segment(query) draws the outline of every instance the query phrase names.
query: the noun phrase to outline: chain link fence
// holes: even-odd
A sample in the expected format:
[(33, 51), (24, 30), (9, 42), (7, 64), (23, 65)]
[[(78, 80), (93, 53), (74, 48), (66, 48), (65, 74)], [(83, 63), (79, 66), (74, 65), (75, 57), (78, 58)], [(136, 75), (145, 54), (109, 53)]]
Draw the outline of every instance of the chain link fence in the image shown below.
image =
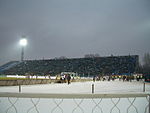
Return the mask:
[(0, 113), (150, 113), (150, 95), (145, 93), (135, 94), (127, 93), (129, 94), (55, 94), (25, 93), (0, 93)]

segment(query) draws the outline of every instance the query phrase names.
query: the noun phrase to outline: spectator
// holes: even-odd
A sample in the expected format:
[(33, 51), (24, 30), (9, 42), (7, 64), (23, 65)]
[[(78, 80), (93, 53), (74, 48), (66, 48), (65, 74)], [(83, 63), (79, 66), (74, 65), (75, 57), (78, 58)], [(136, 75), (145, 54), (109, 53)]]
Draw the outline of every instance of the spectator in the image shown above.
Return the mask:
[(93, 78), (93, 82), (95, 82), (96, 77), (94, 75)]
[(70, 84), (71, 76), (69, 75), (67, 75), (67, 79), (68, 85)]

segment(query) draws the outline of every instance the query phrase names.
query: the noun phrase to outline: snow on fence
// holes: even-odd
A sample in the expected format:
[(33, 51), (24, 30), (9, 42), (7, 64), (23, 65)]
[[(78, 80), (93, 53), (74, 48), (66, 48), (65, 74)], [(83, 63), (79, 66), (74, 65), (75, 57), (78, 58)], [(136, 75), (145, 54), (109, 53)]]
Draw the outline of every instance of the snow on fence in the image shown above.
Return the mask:
[(57, 94), (37, 93), (0, 93), (0, 113), (150, 113), (150, 95), (145, 93), (135, 94), (129, 94), (131, 93), (125, 94)]

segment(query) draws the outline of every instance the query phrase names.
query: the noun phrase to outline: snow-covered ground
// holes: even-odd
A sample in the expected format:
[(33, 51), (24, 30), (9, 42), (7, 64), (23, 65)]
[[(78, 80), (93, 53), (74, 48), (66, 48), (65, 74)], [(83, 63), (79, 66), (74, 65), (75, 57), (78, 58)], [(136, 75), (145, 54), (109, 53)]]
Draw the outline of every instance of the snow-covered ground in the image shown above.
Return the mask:
[[(0, 100), (0, 113), (148, 113), (148, 98), (144, 97), (126, 98), (113, 98), (83, 99), (59, 99), (53, 98), (55, 99), (50, 98), (46, 99), (42, 98), (33, 98), (35, 99), (27, 98), (9, 98), (1, 97)], [(137, 81), (130, 82), (116, 81), (118, 80), (114, 81), (110, 81), (82, 82), (72, 82), (69, 86), (67, 83), (59, 84), (53, 84), (23, 85), (21, 86), (22, 92), (23, 93), (63, 93), (63, 94), (67, 93), (72, 94), (72, 93), (77, 94), (90, 94), (91, 92), (92, 84), (94, 84), (94, 93), (99, 94), (105, 94), (110, 93), (108, 94), (114, 93), (112, 94), (125, 93), (134, 93), (134, 94), (143, 92), (143, 82), (135, 82)], [(18, 86), (8, 86), (6, 87), (0, 87), (0, 93), (6, 92), (11, 93), (16, 93), (20, 90)], [(150, 93), (150, 83), (146, 83), (145, 85), (146, 93)]]
[[(140, 82), (132, 81), (134, 82), (127, 82), (119, 81), (115, 80), (117, 81), (107, 81), (85, 82), (72, 82), (69, 86), (67, 83), (57, 84), (46, 84), (28, 85), (22, 85), (21, 88), (21, 92), (26, 93), (91, 93), (92, 84), (94, 84), (94, 93), (112, 93), (135, 92), (143, 92), (143, 85), (144, 85), (142, 81)], [(17, 86), (2, 86), (4, 87), (0, 87), (0, 92), (17, 92), (19, 91), (19, 87)], [(147, 83), (146, 82), (145, 87), (146, 92), (150, 92), (150, 83)]]

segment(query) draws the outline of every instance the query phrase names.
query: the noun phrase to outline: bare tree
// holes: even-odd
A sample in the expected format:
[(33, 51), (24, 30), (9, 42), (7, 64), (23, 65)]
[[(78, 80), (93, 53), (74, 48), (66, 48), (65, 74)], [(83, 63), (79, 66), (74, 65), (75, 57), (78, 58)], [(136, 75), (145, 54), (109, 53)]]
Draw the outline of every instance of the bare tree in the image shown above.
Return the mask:
[(143, 67), (143, 72), (149, 74), (150, 74), (150, 54), (149, 53), (145, 53), (143, 60), (143, 64), (144, 62)]

